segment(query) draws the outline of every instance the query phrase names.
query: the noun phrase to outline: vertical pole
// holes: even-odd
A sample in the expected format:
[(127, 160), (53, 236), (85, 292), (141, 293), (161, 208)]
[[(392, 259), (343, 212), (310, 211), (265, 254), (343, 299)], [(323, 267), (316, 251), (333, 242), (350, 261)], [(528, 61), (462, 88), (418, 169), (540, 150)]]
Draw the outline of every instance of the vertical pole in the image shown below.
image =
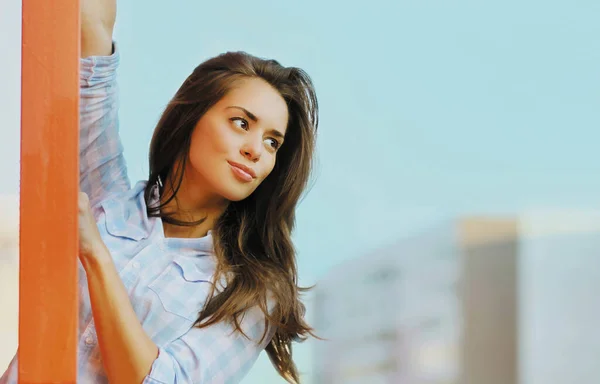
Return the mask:
[(80, 23), (79, 0), (22, 0), (22, 70), (20, 227), (19, 383), (76, 383), (76, 351), (78, 311), (77, 280), (78, 226), (77, 220), (78, 170), (79, 79)]

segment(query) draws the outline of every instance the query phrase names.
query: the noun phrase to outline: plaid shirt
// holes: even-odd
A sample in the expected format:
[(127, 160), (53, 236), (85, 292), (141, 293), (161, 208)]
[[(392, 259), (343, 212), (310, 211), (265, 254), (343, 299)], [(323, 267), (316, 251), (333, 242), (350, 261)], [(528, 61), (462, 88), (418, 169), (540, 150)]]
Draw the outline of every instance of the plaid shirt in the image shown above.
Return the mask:
[[(112, 255), (116, 267), (129, 295), (132, 306), (146, 332), (159, 347), (159, 353), (143, 383), (149, 384), (194, 383), (238, 383), (250, 369), (270, 339), (257, 344), (264, 332), (264, 315), (257, 307), (245, 313), (241, 326), (250, 340), (225, 322), (202, 329), (192, 327), (207, 297), (215, 267), (215, 259), (210, 232), (205, 238), (165, 238), (161, 219), (147, 217), (144, 196), (145, 181), (140, 181), (131, 189), (119, 134), (116, 71), (119, 61), (119, 54), (115, 45), (115, 52), (112, 56), (81, 59), (80, 84), (80, 188), (89, 195), (101, 235)], [(107, 383), (107, 378), (103, 366), (92, 314), (85, 272), (79, 263), (79, 298), (78, 383)], [(17, 383), (18, 360), (16, 355), (0, 380), (0, 384)], [(153, 200), (158, 200), (158, 188), (154, 187)]]

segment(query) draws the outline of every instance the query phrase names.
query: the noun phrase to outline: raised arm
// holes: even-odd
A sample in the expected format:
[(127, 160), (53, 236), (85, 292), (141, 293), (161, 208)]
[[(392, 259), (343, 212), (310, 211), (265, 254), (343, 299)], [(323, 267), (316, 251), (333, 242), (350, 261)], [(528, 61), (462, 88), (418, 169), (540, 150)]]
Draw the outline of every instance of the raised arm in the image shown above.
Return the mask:
[(116, 17), (116, 0), (80, 0), (81, 14), (81, 58), (86, 58), (92, 56), (107, 56), (111, 55), (112, 38)]
[(119, 61), (119, 53), (114, 44), (112, 38), (116, 15), (116, 0), (81, 0), (81, 48), (80, 73), (80, 189), (88, 195), (92, 206), (112, 193), (129, 189), (130, 185), (119, 132), (118, 111), (118, 88), (116, 80), (116, 71)]

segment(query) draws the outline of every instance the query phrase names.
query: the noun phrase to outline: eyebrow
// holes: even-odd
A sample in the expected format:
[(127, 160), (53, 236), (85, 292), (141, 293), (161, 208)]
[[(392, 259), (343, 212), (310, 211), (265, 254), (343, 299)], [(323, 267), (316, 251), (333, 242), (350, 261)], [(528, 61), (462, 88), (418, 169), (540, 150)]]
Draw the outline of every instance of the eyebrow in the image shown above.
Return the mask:
[[(225, 109), (237, 109), (242, 111), (246, 114), (248, 118), (255, 122), (258, 122), (258, 117), (251, 112), (249, 111), (245, 108), (238, 106), (230, 106)], [(279, 138), (284, 139), (284, 134), (279, 131), (275, 129), (272, 129), (268, 132)]]

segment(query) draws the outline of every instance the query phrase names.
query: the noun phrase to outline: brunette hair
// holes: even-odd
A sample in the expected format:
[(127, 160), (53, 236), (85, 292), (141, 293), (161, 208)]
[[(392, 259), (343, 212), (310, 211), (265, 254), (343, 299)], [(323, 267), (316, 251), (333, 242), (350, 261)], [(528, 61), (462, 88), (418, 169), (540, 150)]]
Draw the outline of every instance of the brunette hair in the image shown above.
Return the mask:
[[(289, 118), (284, 145), (278, 150), (275, 167), (271, 173), (247, 199), (230, 203), (213, 228), (214, 245), (217, 258), (215, 282), (225, 279), (227, 283), (223, 291), (215, 295), (214, 287), (196, 323), (197, 327), (205, 327), (221, 321), (231, 321), (241, 333), (240, 321), (245, 311), (254, 306), (259, 306), (266, 316), (264, 340), (268, 329), (274, 330), (274, 334), (266, 349), (270, 359), (281, 376), (291, 383), (299, 382), (299, 375), (292, 358), (291, 341), (300, 341), (313, 334), (311, 327), (304, 320), (305, 308), (298, 296), (307, 289), (298, 286), (297, 275), (296, 254), (291, 237), (295, 222), (295, 209), (308, 183), (312, 167), (318, 121), (318, 103), (311, 79), (302, 69), (291, 67), (285, 67), (274, 60), (265, 60), (243, 52), (229, 52), (210, 59), (199, 65), (181, 86), (167, 106), (158, 123), (151, 142), (149, 158), (150, 173), (145, 193), (149, 216), (160, 217), (166, 222), (178, 225), (193, 225), (198, 223), (183, 222), (160, 210), (174, 198), (181, 185), (185, 164), (188, 159), (192, 132), (202, 116), (242, 79), (261, 78), (281, 94), (288, 107)], [(161, 204), (151, 207), (149, 203), (154, 185), (160, 180), (167, 180), (170, 175), (175, 178), (171, 195)]]

